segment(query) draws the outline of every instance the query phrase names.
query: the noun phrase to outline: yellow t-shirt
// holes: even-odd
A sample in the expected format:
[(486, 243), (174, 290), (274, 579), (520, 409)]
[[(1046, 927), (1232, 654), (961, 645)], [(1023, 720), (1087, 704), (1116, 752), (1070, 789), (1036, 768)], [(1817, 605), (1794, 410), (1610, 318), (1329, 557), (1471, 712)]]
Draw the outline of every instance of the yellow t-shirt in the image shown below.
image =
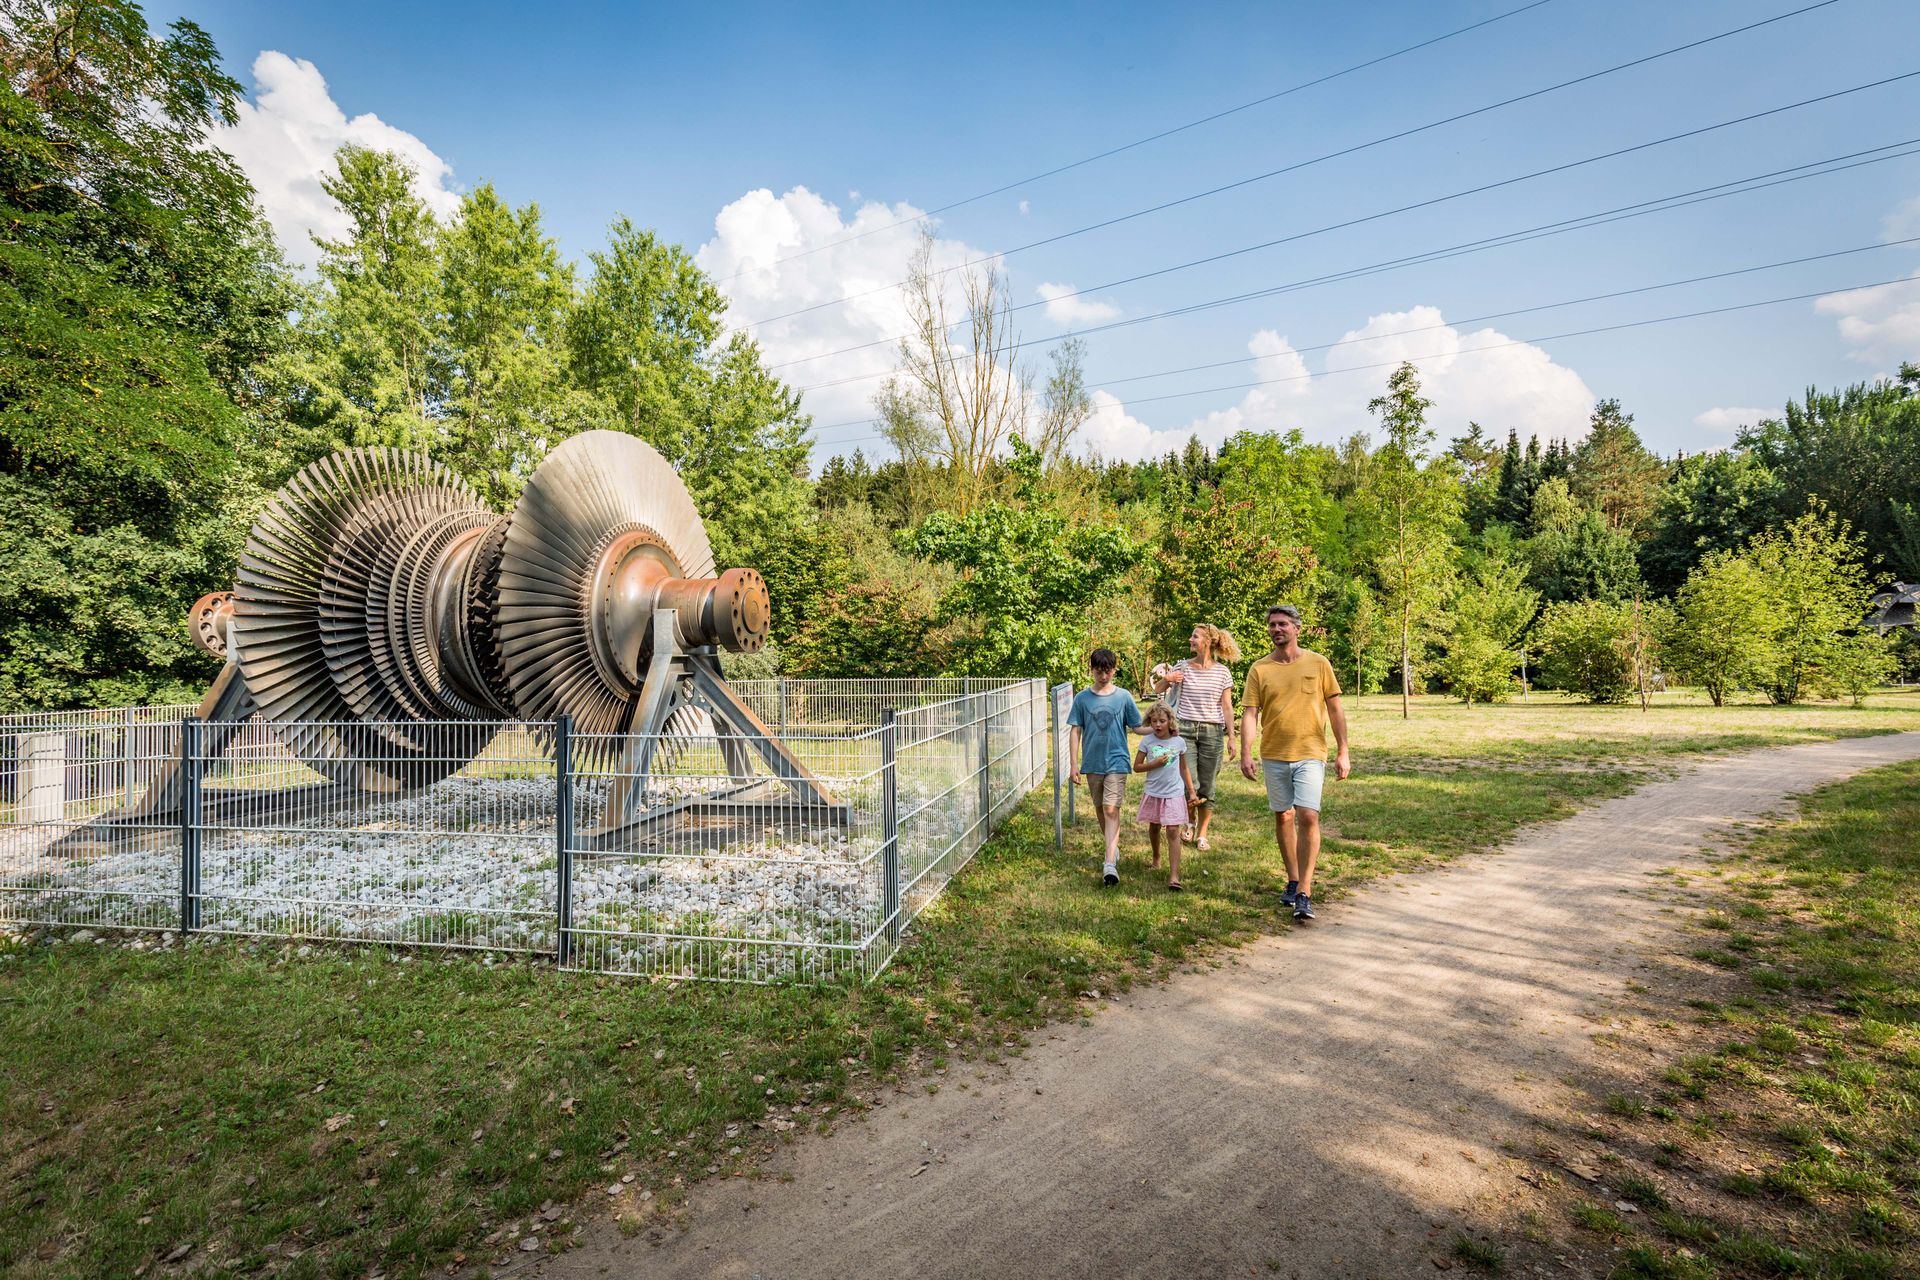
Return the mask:
[(1342, 692), (1330, 662), (1320, 654), (1303, 649), (1292, 663), (1282, 663), (1269, 656), (1256, 661), (1247, 677), (1244, 705), (1258, 710), (1261, 729), (1260, 755), (1263, 760), (1290, 761), (1327, 758), (1325, 702)]

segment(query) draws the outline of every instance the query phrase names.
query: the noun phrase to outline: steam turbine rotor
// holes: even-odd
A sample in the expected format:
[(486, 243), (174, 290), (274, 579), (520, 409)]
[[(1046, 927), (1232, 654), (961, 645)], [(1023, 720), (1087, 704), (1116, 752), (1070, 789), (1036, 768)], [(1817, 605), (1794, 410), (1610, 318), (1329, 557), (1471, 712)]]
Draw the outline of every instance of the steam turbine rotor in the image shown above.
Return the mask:
[(533, 722), (569, 712), (582, 734), (617, 733), (641, 687), (653, 613), (660, 608), (677, 610), (676, 644), (683, 648), (719, 647), (752, 652), (765, 645), (770, 610), (764, 579), (753, 569), (735, 569), (715, 578), (712, 548), (690, 495), (666, 459), (644, 441), (617, 431), (589, 431), (563, 441), (540, 465), (514, 508), (501, 551), (495, 628), (499, 654), (518, 714)]
[(484, 745), (488, 722), (511, 717), (538, 723), (567, 713), (586, 735), (623, 732), (646, 679), (657, 610), (676, 611), (672, 649), (756, 651), (764, 645), (771, 615), (765, 580), (751, 568), (715, 575), (711, 544), (687, 488), (659, 453), (632, 435), (594, 430), (565, 440), (538, 466), (510, 515), (498, 516), (450, 469), (419, 454), (376, 448), (344, 450), (305, 467), (274, 497), (249, 533), (231, 603), (212, 595), (195, 604), (196, 642), (213, 652), (226, 631), (247, 694), (295, 752), (324, 774), (373, 792), (417, 789), (453, 772)]

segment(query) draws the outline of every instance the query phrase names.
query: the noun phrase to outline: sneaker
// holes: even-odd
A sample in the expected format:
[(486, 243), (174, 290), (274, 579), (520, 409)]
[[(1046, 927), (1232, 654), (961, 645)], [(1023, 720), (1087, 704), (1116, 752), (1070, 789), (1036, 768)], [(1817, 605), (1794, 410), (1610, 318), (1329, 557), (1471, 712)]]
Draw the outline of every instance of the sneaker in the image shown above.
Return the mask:
[(1294, 905), (1298, 897), (1297, 888), (1297, 881), (1289, 880), (1281, 896), (1282, 903), (1288, 906)]
[(1119, 884), (1119, 878), (1116, 864), (1107, 864), (1103, 869), (1103, 883), (1107, 886), (1113, 886)]
[(1315, 914), (1312, 908), (1310, 896), (1306, 894), (1296, 894), (1293, 906), (1293, 915), (1295, 919), (1315, 919)]

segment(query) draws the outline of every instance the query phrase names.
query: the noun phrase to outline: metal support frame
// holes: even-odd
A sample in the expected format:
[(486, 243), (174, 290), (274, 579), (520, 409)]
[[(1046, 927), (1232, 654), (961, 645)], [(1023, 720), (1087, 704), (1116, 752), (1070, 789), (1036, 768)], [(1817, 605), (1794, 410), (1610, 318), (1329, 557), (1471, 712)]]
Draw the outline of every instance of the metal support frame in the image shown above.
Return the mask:
[(556, 946), (558, 962), (564, 966), (572, 960), (574, 821), (572, 777), (572, 717), (564, 713), (554, 721), (556, 797), (556, 868), (557, 880), (556, 911), (557, 921)]
[[(650, 636), (651, 654), (641, 692), (622, 724), (628, 739), (620, 754), (605, 824), (585, 834), (594, 842), (609, 843), (654, 829), (669, 819), (700, 817), (789, 817), (844, 826), (851, 819), (851, 809), (814, 776), (772, 728), (729, 685), (719, 670), (716, 652), (711, 647), (682, 650), (675, 644), (676, 610), (662, 609), (654, 613)], [(642, 803), (642, 783), (652, 770), (655, 751), (676, 710), (691, 705), (703, 707), (711, 717), (733, 786), (714, 794), (680, 800), (649, 808)], [(772, 778), (757, 777), (752, 762), (756, 754)], [(787, 700), (783, 692), (775, 719), (787, 717)]]
[(897, 712), (888, 707), (883, 713), (880, 737), (881, 749), (881, 826), (883, 874), (882, 909), (889, 943), (897, 943), (901, 932), (900, 908), (901, 887), (899, 849), (897, 772)]
[(200, 926), (201, 859), (202, 815), (201, 811), (202, 775), (202, 720), (191, 715), (181, 723), (179, 767), (180, 801), (180, 891), (179, 922), (181, 933), (193, 932)]

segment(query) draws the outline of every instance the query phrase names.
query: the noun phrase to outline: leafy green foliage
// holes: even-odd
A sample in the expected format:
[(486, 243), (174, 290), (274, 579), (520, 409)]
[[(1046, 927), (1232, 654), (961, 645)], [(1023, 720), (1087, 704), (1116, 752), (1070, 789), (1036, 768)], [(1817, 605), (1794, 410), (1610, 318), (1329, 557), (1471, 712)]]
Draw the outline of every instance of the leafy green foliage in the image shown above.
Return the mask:
[(1819, 506), (1777, 530), (1770, 530), (1753, 539), (1745, 555), (1767, 588), (1769, 626), (1767, 648), (1758, 679), (1773, 702), (1795, 703), (1824, 680), (1832, 680), (1853, 655), (1847, 652), (1846, 639), (1865, 615), (1870, 591), (1861, 561), (1862, 547), (1848, 525), (1835, 514)]
[(1446, 613), (1447, 627), (1445, 650), (1435, 669), (1454, 694), (1466, 702), (1499, 702), (1508, 697), (1516, 686), (1514, 673), (1519, 661), (1518, 641), (1532, 619), (1539, 602), (1539, 594), (1526, 587), (1526, 566), (1498, 549), (1480, 554), (1461, 575)]
[(186, 648), (183, 609), (231, 559), (231, 534), (209, 521), (231, 518), (229, 499), (244, 501), (244, 477), (230, 484), (235, 448), (253, 433), (258, 391), (251, 372), (279, 348), (292, 293), (253, 208), (251, 190), (230, 158), (204, 144), (212, 125), (232, 118), (239, 87), (223, 73), (206, 33), (187, 21), (156, 37), (135, 5), (109, 2), (84, 5), (9, 5), (0, 42), (0, 220), (8, 229), (0, 248), (0, 501), (6, 512), (0, 563), (0, 710), (179, 694), (200, 663)]
[(1542, 654), (1542, 680), (1553, 687), (1569, 690), (1595, 703), (1624, 703), (1636, 686), (1633, 663), (1619, 641), (1629, 632), (1629, 605), (1591, 600), (1551, 603), (1534, 626), (1533, 641)]
[(1677, 617), (1670, 648), (1675, 674), (1704, 688), (1716, 706), (1723, 705), (1731, 692), (1754, 681), (1766, 664), (1771, 631), (1769, 587), (1756, 566), (1746, 557), (1727, 551), (1711, 551), (1689, 575), (1676, 598)]
[(960, 627), (951, 658), (957, 669), (973, 675), (1044, 675), (1056, 681), (1077, 675), (1082, 665), (1081, 638), (1089, 610), (1121, 588), (1120, 576), (1141, 562), (1142, 550), (1120, 526), (1070, 522), (1040, 499), (1038, 455), (1015, 436), (1013, 468), (1021, 483), (1014, 504), (989, 499), (962, 517), (937, 511), (903, 541), (910, 552), (958, 571), (960, 577), (941, 597), (940, 618)]
[(1412, 686), (1416, 650), (1431, 632), (1452, 575), (1453, 532), (1462, 504), (1453, 460), (1445, 456), (1427, 461), (1424, 453), (1434, 437), (1424, 418), (1431, 402), (1421, 396), (1417, 373), (1411, 363), (1402, 363), (1389, 378), (1387, 394), (1369, 402), (1387, 432), (1386, 441), (1372, 459), (1360, 504), (1369, 528), (1367, 560), (1386, 611), (1394, 618), (1402, 678), (1403, 711)]

